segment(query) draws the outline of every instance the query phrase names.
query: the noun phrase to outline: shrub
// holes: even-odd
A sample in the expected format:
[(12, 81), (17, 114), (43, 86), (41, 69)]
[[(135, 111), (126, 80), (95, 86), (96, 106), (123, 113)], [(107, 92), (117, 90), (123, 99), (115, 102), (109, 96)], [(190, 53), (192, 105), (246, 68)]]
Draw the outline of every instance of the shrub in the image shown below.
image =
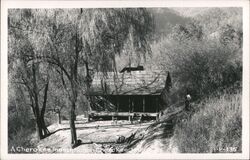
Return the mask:
[(35, 125), (35, 121), (31, 115), (33, 115), (29, 112), (32, 112), (27, 108), (29, 107), (24, 107), (23, 104), (18, 105), (18, 107), (13, 105), (12, 106), (10, 102), (9, 104), (8, 109), (8, 148), (9, 153), (18, 153), (11, 151), (12, 147), (16, 148), (17, 147), (25, 147), (23, 148), (30, 147), (34, 147), (34, 145), (31, 141), (31, 137), (32, 133), (34, 133), (36, 128)]
[[(34, 133), (35, 132), (31, 129), (20, 127), (22, 128), (20, 128), (15, 132), (11, 134), (13, 135), (9, 135), (8, 140), (8, 152), (11, 153), (26, 153), (26, 152), (22, 150), (20, 151), (16, 150), (17, 146), (18, 147), (27, 148), (35, 147), (35, 144), (31, 142), (32, 137), (32, 133)], [(12, 150), (12, 147), (16, 148), (15, 149), (15, 150)]]
[(176, 126), (175, 133), (175, 139), (179, 149), (181, 152), (188, 153), (226, 152), (241, 152), (242, 150), (241, 144), (242, 126), (242, 110), (241, 99), (242, 97), (240, 89), (235, 93), (229, 93), (226, 91), (219, 96), (211, 96), (206, 99), (201, 101), (197, 104), (194, 104), (196, 108), (200, 108), (192, 117), (189, 121), (185, 122), (181, 122)]
[(227, 87), (231, 85), (237, 81), (241, 81), (242, 71), (242, 63), (240, 58), (241, 53), (226, 46), (222, 46), (222, 45), (215, 42), (209, 41), (202, 42), (190, 42), (172, 47), (173, 48), (168, 55), (171, 61), (170, 66), (173, 76), (176, 81), (180, 94), (182, 94), (181, 92), (192, 94), (195, 99), (198, 99), (203, 96), (210, 94), (215, 91), (219, 87)]
[(219, 87), (227, 88), (236, 82), (242, 80), (242, 46), (241, 42), (242, 34), (240, 30), (229, 26), (226, 27), (220, 31), (219, 37), (209, 38), (199, 25), (194, 24), (184, 27), (178, 26), (174, 28), (170, 36), (163, 39), (151, 47), (158, 58), (154, 60), (158, 65), (160, 69), (170, 72), (174, 83), (172, 91), (177, 99), (181, 97), (185, 97), (187, 93), (192, 95), (192, 99), (196, 100), (213, 92)]

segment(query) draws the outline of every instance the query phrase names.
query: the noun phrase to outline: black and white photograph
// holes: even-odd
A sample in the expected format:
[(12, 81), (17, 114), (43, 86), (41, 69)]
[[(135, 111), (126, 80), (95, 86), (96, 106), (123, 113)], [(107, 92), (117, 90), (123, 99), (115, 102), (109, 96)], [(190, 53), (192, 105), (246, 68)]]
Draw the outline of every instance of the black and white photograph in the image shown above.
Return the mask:
[[(76, 6), (53, 7), (36, 5), (32, 7), (7, 7), (5, 15), (6, 37), (0, 37), (6, 41), (6, 50), (2, 52), (6, 56), (0, 61), (5, 60), (6, 76), (1, 70), (1, 102), (1, 122), (1, 140), (6, 139), (4, 154), (12, 157), (46, 155), (50, 158), (55, 155), (68, 155), (72, 159), (76, 155), (86, 154), (99, 156), (108, 154), (110, 159), (114, 156), (126, 156), (131, 159), (135, 155), (147, 159), (147, 154), (152, 154), (151, 158), (174, 158), (162, 155), (208, 154), (214, 156), (221, 155), (227, 158), (249, 154), (249, 134), (249, 100), (249, 69), (248, 59), (249, 49), (243, 48), (249, 35), (249, 28), (245, 28), (244, 14), (249, 13), (249, 9), (240, 5), (222, 6), (177, 6), (158, 5), (134, 6), (98, 6), (86, 7), (83, 2)], [(2, 92), (3, 85), (7, 92)], [(6, 77), (5, 82), (2, 77)]]

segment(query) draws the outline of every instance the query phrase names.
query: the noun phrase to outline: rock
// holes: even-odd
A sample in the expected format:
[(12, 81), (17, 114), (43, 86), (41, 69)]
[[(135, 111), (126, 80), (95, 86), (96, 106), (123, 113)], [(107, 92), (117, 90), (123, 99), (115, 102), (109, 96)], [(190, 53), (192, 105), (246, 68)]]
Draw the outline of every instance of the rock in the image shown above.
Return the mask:
[(112, 154), (117, 153), (118, 153), (118, 152), (117, 148), (113, 146), (111, 149), (113, 151), (109, 153), (114, 153)]
[(126, 138), (123, 136), (116, 136), (118, 137), (116, 143), (124, 143)]

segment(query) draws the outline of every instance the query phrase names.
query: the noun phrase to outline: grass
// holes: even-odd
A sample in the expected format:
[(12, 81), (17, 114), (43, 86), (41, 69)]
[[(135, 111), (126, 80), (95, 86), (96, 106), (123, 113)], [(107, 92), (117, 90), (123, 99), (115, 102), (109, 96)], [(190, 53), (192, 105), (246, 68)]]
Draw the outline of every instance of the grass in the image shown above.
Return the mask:
[[(9, 112), (8, 119), (8, 149), (9, 153), (28, 153), (22, 150), (15, 150), (12, 148), (19, 148), (17, 147), (28, 148), (36, 148), (36, 144), (39, 140), (36, 135), (36, 127), (35, 120), (31, 118), (30, 113), (26, 115), (28, 113), (23, 113), (21, 112), (18, 114), (14, 112)], [(54, 123), (57, 123), (57, 117), (53, 114), (48, 114), (46, 115), (45, 116), (45, 121), (46, 125), (50, 125)], [(33, 153), (31, 152), (33, 151), (29, 152), (29, 153)]]
[(11, 153), (26, 153), (26, 152), (19, 150), (18, 150), (15, 148), (21, 147), (26, 148), (35, 147), (35, 144), (33, 140), (32, 142), (32, 137), (34, 136), (35, 130), (35, 124), (34, 120), (30, 119), (29, 115), (25, 115), (25, 113), (19, 112), (19, 114), (11, 112), (9, 112), (8, 119), (8, 152)]
[(24, 150), (20, 149), (19, 150), (16, 148), (32, 148), (36, 147), (34, 143), (33, 141), (32, 143), (32, 134), (35, 132), (31, 129), (26, 129), (22, 127), (17, 131), (19, 132), (12, 133), (12, 134), (8, 139), (8, 152), (11, 153), (33, 153), (31, 152), (25, 152)]
[(176, 125), (174, 137), (176, 143), (180, 152), (185, 153), (230, 153), (235, 152), (239, 153), (242, 152), (241, 142), (242, 128), (242, 94), (241, 89), (233, 89), (231, 88), (226, 90), (218, 92), (211, 96), (193, 105), (196, 111), (191, 118), (187, 121), (182, 121)]

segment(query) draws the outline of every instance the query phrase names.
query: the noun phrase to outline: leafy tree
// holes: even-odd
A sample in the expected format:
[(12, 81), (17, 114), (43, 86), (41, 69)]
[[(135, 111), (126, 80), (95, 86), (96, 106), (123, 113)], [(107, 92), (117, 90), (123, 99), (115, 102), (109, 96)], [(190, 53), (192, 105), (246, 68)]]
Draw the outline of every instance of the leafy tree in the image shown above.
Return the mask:
[(234, 45), (231, 47), (234, 47), (241, 48), (242, 46), (243, 35), (242, 30), (238, 29), (240, 30), (235, 29), (234, 27), (230, 25), (225, 25), (227, 26), (222, 27), (220, 31), (220, 42), (224, 45)]
[[(10, 12), (9, 17), (9, 70), (13, 72), (9, 72), (10, 80), (11, 83), (17, 83), (23, 85), (30, 101), (30, 105), (33, 111), (35, 118), (37, 126), (37, 132), (40, 139), (46, 137), (49, 133), (44, 121), (44, 116), (46, 107), (47, 99), (47, 95), (49, 84), (49, 76), (48, 67), (40, 63), (36, 56), (36, 52), (34, 48), (29, 39), (29, 32), (23, 32), (28, 25), (27, 19), (30, 19), (30, 14), (25, 10), (22, 12), (18, 12), (21, 14), (20, 17), (15, 17), (17, 13)], [(23, 21), (19, 21), (19, 18), (23, 19)]]
[(170, 35), (171, 38), (175, 40), (180, 42), (184, 42), (190, 40), (202, 40), (203, 36), (204, 32), (203, 34), (202, 25), (201, 27), (198, 23), (192, 22), (185, 25), (181, 25), (177, 24), (173, 29), (172, 33)]
[[(184, 27), (174, 28), (171, 34), (171, 36), (164, 39), (152, 47), (159, 58), (156, 61), (162, 69), (171, 72), (174, 80), (172, 91), (178, 94), (174, 94), (178, 98), (172, 97), (172, 99), (179, 99), (188, 93), (193, 95), (194, 100), (201, 97), (209, 94), (219, 88), (224, 88), (231, 85), (237, 81), (241, 80), (242, 66), (242, 50), (240, 44), (241, 44), (240, 40), (242, 36), (240, 29), (236, 29), (228, 26), (221, 32), (221, 40), (223, 36), (226, 43), (222, 45), (219, 39), (211, 39), (204, 33), (200, 27), (195, 27), (192, 25), (188, 27)], [(199, 28), (201, 29), (194, 29)]]
[[(139, 54), (144, 55), (151, 52), (150, 47), (148, 43), (149, 35), (152, 31), (152, 18), (146, 9), (137, 9), (57, 9), (49, 10), (45, 9), (33, 10), (15, 10), (14, 16), (18, 16), (16, 12), (22, 12), (28, 18), (24, 19), (21, 16), (21, 21), (27, 22), (30, 25), (23, 25), (21, 29), (18, 23), (13, 24), (12, 26), (22, 32), (29, 32), (28, 41), (25, 44), (31, 43), (34, 60), (41, 62), (45, 65), (50, 64), (55, 68), (60, 78), (71, 104), (70, 119), (71, 137), (72, 147), (75, 147), (78, 143), (76, 134), (74, 121), (75, 119), (75, 110), (79, 94), (88, 95), (88, 91), (90, 87), (91, 77), (91, 73), (98, 71), (105, 72), (112, 70), (116, 71), (115, 56), (121, 54), (125, 43), (128, 43), (128, 36), (132, 39), (131, 45)], [(37, 77), (33, 73), (33, 79), (37, 80)], [(34, 89), (37, 90), (36, 86), (34, 82)], [(34, 62), (34, 68), (36, 67)]]
[(241, 80), (242, 66), (241, 68), (242, 62), (238, 58), (238, 54), (240, 54), (240, 51), (231, 48), (227, 46), (223, 46), (222, 47), (220, 43), (207, 40), (206, 41), (177, 44), (171, 47), (172, 48), (164, 51), (169, 60), (167, 64), (165, 64), (166, 68), (172, 72), (173, 77), (176, 86), (178, 84), (178, 90), (179, 94), (184, 96), (188, 90), (189, 93), (192, 94), (194, 99), (196, 99), (209, 94), (219, 88), (223, 88), (231, 85), (235, 82)]

